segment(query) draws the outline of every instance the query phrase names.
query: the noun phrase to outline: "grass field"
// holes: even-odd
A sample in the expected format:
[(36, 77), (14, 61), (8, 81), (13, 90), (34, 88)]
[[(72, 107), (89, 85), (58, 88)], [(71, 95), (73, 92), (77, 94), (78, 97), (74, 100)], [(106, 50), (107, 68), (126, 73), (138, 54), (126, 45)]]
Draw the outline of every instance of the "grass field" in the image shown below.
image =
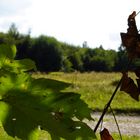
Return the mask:
[[(44, 77), (58, 80), (67, 82), (72, 83), (72, 86), (69, 88), (67, 90), (76, 92), (80, 94), (81, 94), (81, 98), (94, 110), (96, 111), (100, 111), (103, 110), (104, 107), (110, 98), (116, 87), (116, 86), (122, 75), (121, 73), (107, 73), (99, 72), (83, 73), (76, 72), (72, 73), (60, 73), (40, 74), (34, 74), (34, 77), (40, 78), (38, 77)], [(138, 102), (133, 99), (127, 94), (124, 92), (118, 90), (118, 91), (111, 105), (113, 109), (114, 110), (119, 113), (140, 113), (140, 102)], [(135, 79), (136, 77), (131, 73), (129, 74)]]
[[(75, 72), (73, 73), (58, 73), (40, 74), (40, 73), (32, 75), (37, 78), (42, 77), (59, 80), (62, 81), (67, 82), (72, 84), (72, 86), (71, 86), (67, 89), (66, 90), (75, 92), (81, 94), (81, 98), (95, 111), (102, 111), (104, 107), (107, 103), (115, 89), (118, 83), (118, 82), (121, 78), (122, 74), (120, 73), (105, 73), (101, 72), (97, 73), (98, 72), (84, 73)], [(135, 113), (140, 114), (140, 102), (138, 102), (133, 99), (127, 94), (118, 90), (118, 91), (111, 105), (113, 110), (117, 112), (115, 113), (127, 113), (131, 114)], [(122, 135), (122, 139), (125, 140), (140, 140), (140, 136), (136, 136)], [(114, 140), (120, 140), (120, 136), (117, 134), (112, 134)], [(135, 74), (130, 73), (130, 74), (133, 79), (137, 78), (133, 75)], [(100, 137), (98, 133), (97, 132), (97, 136), (98, 140), (100, 140)], [(40, 137), (41, 139), (39, 140), (43, 140), (43, 136), (42, 138)]]
[[(123, 135), (122, 138), (122, 140), (140, 140), (140, 137), (138, 136), (127, 136)], [(113, 139), (116, 140), (120, 140), (120, 136), (117, 134), (112, 134)], [(100, 136), (98, 135), (97, 134), (97, 139), (100, 140)]]
[[(101, 72), (97, 73), (98, 72), (84, 73), (75, 72), (73, 73), (61, 73), (37, 74), (34, 75), (36, 78), (43, 77), (54, 79), (62, 81), (71, 83), (72, 85), (71, 87), (66, 90), (77, 92), (75, 93), (77, 93), (81, 94), (81, 98), (95, 111), (102, 111), (110, 98), (116, 87), (118, 83), (121, 78), (122, 74), (120, 73), (105, 73)], [(127, 113), (131, 114), (135, 113), (139, 115), (140, 115), (140, 102), (138, 102), (133, 99), (127, 94), (118, 90), (114, 99), (111, 105), (114, 111), (116, 111), (116, 113)], [(140, 140), (140, 136), (130, 135), (132, 136), (126, 135), (122, 135), (122, 139), (125, 140)], [(120, 136), (117, 134), (112, 134), (114, 140), (120, 140)], [(136, 79), (135, 75), (131, 73), (129, 75), (135, 79)], [(100, 137), (98, 133), (97, 134), (97, 139), (100, 140)], [(42, 140), (44, 139), (39, 139)]]
[[(123, 140), (140, 140), (140, 137), (136, 136), (124, 136), (123, 134), (122, 139)], [(118, 134), (114, 134), (112, 135), (114, 139), (115, 140), (120, 140), (120, 136)], [(98, 140), (100, 140), (100, 139), (99, 135), (98, 138), (97, 136)]]
[[(134, 136), (130, 136), (122, 135), (122, 140), (140, 140), (140, 137), (139, 136), (135, 136), (134, 134)], [(40, 136), (39, 140), (51, 140), (51, 139), (46, 132), (42, 131)], [(113, 140), (120, 140), (120, 135), (119, 135), (115, 133), (113, 135), (112, 133), (112, 137), (115, 139)], [(100, 140), (100, 136), (98, 133), (96, 137), (97, 137), (97, 140)], [(48, 139), (44, 139), (47, 137), (48, 135)], [(10, 139), (9, 138), (9, 140), (10, 140)], [(62, 138), (62, 140), (63, 140), (63, 139)]]
[[(124, 135), (122, 136), (122, 140), (140, 140), (140, 137), (138, 136), (134, 136), (136, 135), (132, 136), (128, 136)], [(52, 140), (50, 138), (46, 139), (43, 139), (47, 136), (49, 135), (44, 132), (43, 133), (42, 131), (41, 136), (39, 140)], [(114, 139), (115, 140), (120, 140), (120, 136), (117, 134), (112, 134), (112, 136)], [(101, 135), (97, 134), (97, 140), (100, 140), (100, 136)]]
[[(86, 73), (81, 73), (77, 72), (71, 73), (62, 73), (58, 72), (60, 73), (52, 73), (48, 74), (36, 73), (32, 76), (38, 78), (42, 77), (54, 79), (62, 81), (71, 83), (73, 85), (66, 89), (66, 90), (75, 92), (81, 94), (81, 98), (95, 111), (102, 111), (104, 107), (108, 101), (114, 91), (117, 84), (121, 77), (121, 73), (105, 73), (101, 72), (97, 73), (96, 72)], [(118, 91), (111, 105), (113, 109), (114, 110), (119, 113), (120, 110), (120, 113), (139, 113), (140, 115), (140, 102), (138, 102), (133, 99), (127, 94), (123, 92)], [(140, 136), (129, 136), (123, 135), (122, 138), (124, 140), (140, 140)], [(7, 138), (2, 140), (13, 140), (2, 130), (4, 129), (0, 128), (0, 138), (7, 136)], [(39, 140), (45, 140), (48, 135), (46, 132), (42, 131), (41, 132)], [(118, 134), (112, 134), (113, 138), (116, 140), (120, 140), (120, 138)], [(97, 136), (98, 140), (100, 140), (99, 134), (97, 134)], [(132, 75), (135, 79), (134, 75), (130, 74)], [(16, 140), (18, 140), (17, 137)]]

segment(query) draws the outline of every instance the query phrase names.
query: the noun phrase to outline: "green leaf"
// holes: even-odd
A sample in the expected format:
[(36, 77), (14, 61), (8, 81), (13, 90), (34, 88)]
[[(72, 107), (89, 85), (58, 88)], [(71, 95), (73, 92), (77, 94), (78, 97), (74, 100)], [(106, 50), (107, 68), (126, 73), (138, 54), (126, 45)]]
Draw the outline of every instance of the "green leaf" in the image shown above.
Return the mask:
[(30, 88), (32, 92), (32, 93), (41, 94), (45, 97), (44, 100), (41, 101), (44, 102), (56, 111), (58, 111), (60, 110), (68, 114), (69, 115), (74, 115), (79, 119), (81, 120), (85, 118), (90, 119), (92, 119), (90, 114), (91, 112), (91, 111), (85, 103), (80, 98), (80, 94), (73, 93), (69, 93), (63, 92), (62, 93), (59, 91), (63, 90), (69, 86), (70, 86), (70, 84), (63, 82), (58, 81), (50, 79), (46, 79), (41, 78), (37, 79), (32, 79), (31, 86), (30, 84)]
[[(74, 93), (69, 95), (69, 93), (59, 93), (62, 94), (68, 94), (66, 98), (62, 100), (66, 100), (66, 102), (62, 103), (64, 108), (69, 105), (69, 107), (68, 111), (71, 110), (71, 114), (64, 110), (64, 112), (58, 112), (60, 111), (59, 109), (56, 113), (57, 109), (56, 106), (52, 106), (52, 104), (56, 104), (57, 106), (57, 100), (60, 102), (59, 100), (62, 95), (55, 96), (53, 96), (57, 94), (52, 93), (45, 97), (43, 96), (30, 94), (30, 92), (21, 90), (11, 90), (7, 92), (6, 96), (3, 97), (4, 102), (5, 102), (10, 106), (10, 110), (8, 111), (8, 115), (5, 116), (5, 119), (2, 119), (3, 125), (8, 134), (12, 136), (16, 136), (23, 139), (29, 139), (30, 134), (32, 134), (32, 131), (36, 130), (36, 129), (38, 125), (42, 127), (43, 129), (47, 131), (53, 136), (55, 132), (55, 136), (59, 138), (62, 137), (67, 140), (76, 140), (78, 136), (79, 137), (84, 140), (84, 136), (85, 137), (90, 140), (92, 136), (92, 139), (96, 138), (95, 137), (94, 132), (87, 126), (82, 122), (81, 123), (73, 120), (73, 117), (76, 115), (73, 113), (75, 109), (76, 111), (76, 107), (70, 105), (67, 99), (68, 98), (70, 98), (68, 96), (72, 97), (80, 97), (75, 95)], [(85, 135), (87, 133), (83, 134), (83, 131), (87, 131), (89, 136)], [(80, 98), (76, 98), (76, 102), (80, 102)], [(13, 127), (17, 129), (13, 132)], [(14, 124), (12, 123), (14, 118)], [(80, 129), (79, 131), (79, 127), (81, 127)]]
[(15, 73), (13, 73), (6, 71), (4, 74), (1, 70), (0, 72), (0, 84), (1, 82), (0, 87), (0, 95), (2, 96), (8, 93), (9, 90), (14, 89), (19, 89), (24, 91), (25, 90), (28, 88), (28, 83), (31, 77), (31, 76), (25, 73), (19, 74), (18, 75)]
[(62, 90), (63, 90), (71, 85), (71, 84), (64, 82), (59, 81), (51, 79), (40, 78), (38, 79), (32, 79), (32, 81), (30, 83), (30, 89), (34, 90), (34, 92), (39, 91), (40, 93), (40, 90), (53, 91), (57, 91), (58, 92)]
[[(51, 107), (55, 112), (59, 112), (59, 111), (64, 113), (66, 115), (70, 117), (75, 117), (80, 120), (84, 120), (82, 119), (86, 118), (90, 120), (94, 120), (91, 117), (91, 111), (88, 107), (86, 103), (85, 103), (80, 99), (80, 95), (75, 93), (66, 93), (62, 92), (64, 93), (54, 93), (50, 95), (50, 97), (47, 97), (47, 101), (50, 98), (51, 98), (51, 102), (49, 102), (49, 103)], [(52, 97), (53, 94), (53, 99)]]
[[(33, 121), (32, 121), (30, 117), (26, 116), (27, 114), (23, 113), (20, 109), (19, 111), (18, 108), (14, 108), (7, 104), (1, 103), (0, 102), (0, 107), (1, 109), (0, 114), (0, 118), (3, 124), (5, 130), (8, 134), (9, 135), (13, 137), (17, 137), (27, 140), (38, 140), (38, 134), (37, 125), (36, 127)], [(22, 126), (22, 130), (21, 128)]]
[(19, 73), (24, 72), (31, 70), (36, 70), (36, 67), (34, 61), (33, 61), (29, 59), (16, 60), (12, 60), (6, 59), (3, 65), (4, 69), (8, 71), (10, 71), (15, 73)]
[(3, 44), (1, 45), (0, 46), (0, 55), (1, 53), (0, 58), (4, 58), (2, 57), (10, 59), (14, 59), (14, 58), (16, 55), (16, 47), (17, 46), (13, 45), (12, 46)]
[(1, 119), (0, 124), (1, 124), (0, 127), (0, 139), (3, 140), (14, 140), (14, 138), (11, 138), (13, 137), (7, 135), (7, 134), (4, 130), (2, 126), (1, 122), (3, 122), (7, 116), (9, 111), (11, 110), (9, 108), (11, 107), (9, 105), (3, 102), (0, 102), (0, 121)]
[[(72, 138), (72, 139), (81, 140), (91, 140), (96, 139), (95, 134), (94, 134), (92, 129), (89, 128), (89, 126), (86, 126), (88, 125), (82, 122), (78, 121), (79, 122), (75, 122), (74, 126), (75, 130), (71, 132), (73, 133), (70, 134)], [(67, 135), (69, 136), (69, 134)]]
[(54, 80), (41, 78), (37, 79), (32, 78), (30, 74), (24, 72), (35, 69), (35, 63), (31, 60), (27, 59), (19, 60), (13, 60), (16, 54), (16, 50), (15, 46), (0, 45), (0, 50), (0, 109), (0, 120), (4, 129), (8, 135), (14, 138), (19, 138), (23, 140), (38, 140), (38, 136), (39, 132), (38, 127), (39, 126), (44, 130), (50, 133), (52, 140), (59, 140), (62, 138), (68, 140), (91, 140), (95, 139), (95, 135), (91, 128), (81, 121), (85, 118), (92, 120), (90, 113), (91, 110), (88, 108), (87, 104), (80, 99), (80, 95), (75, 93), (69, 92), (64, 92), (64, 88), (65, 89), (70, 86), (70, 84)]
[(7, 70), (12, 72), (12, 71), (17, 73), (19, 72), (32, 70), (36, 70), (35, 62), (29, 59), (15, 60), (14, 59), (16, 55), (16, 46), (12, 45), (14, 46), (10, 46), (3, 44), (4, 45), (0, 45), (0, 68), (2, 68), (2, 67)]
[(13, 46), (9, 46), (9, 45), (2, 44), (1, 46), (0, 44), (0, 68), (3, 67), (4, 64), (8, 62), (6, 61), (9, 61), (13, 59), (14, 59), (14, 58), (16, 54), (16, 48), (13, 44)]
[(23, 59), (21, 60), (16, 60), (14, 61), (15, 65), (15, 67), (16, 67), (21, 71), (27, 71), (32, 70), (36, 70), (36, 67), (35, 62), (30, 59)]

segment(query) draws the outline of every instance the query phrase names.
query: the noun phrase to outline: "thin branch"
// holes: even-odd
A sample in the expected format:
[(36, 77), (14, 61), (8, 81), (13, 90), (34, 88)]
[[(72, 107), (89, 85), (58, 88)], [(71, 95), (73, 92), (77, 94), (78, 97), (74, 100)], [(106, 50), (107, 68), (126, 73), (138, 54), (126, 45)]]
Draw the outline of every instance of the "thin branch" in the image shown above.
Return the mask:
[(120, 138), (122, 140), (122, 137), (120, 129), (115, 115), (112, 108), (111, 107), (110, 105), (110, 109), (112, 113), (116, 124), (119, 132)]
[(137, 16), (140, 12), (140, 11), (135, 15)]
[[(103, 118), (111, 104), (111, 103), (119, 88), (122, 82), (123, 76), (122, 77), (119, 82), (117, 86), (116, 87), (116, 88), (113, 93), (110, 99), (107, 104), (106, 104), (101, 116), (100, 116), (99, 120), (96, 125), (94, 129), (94, 132), (95, 134)], [(132, 61), (132, 59), (130, 59), (126, 67), (124, 68), (123, 72), (126, 71), (128, 71), (128, 69)]]
[(116, 88), (109, 101), (106, 105), (102, 113), (102, 115), (101, 115), (99, 120), (94, 129), (94, 134), (96, 132), (102, 120), (108, 109), (109, 108), (112, 101), (114, 97), (122, 82), (122, 77), (118, 84)]

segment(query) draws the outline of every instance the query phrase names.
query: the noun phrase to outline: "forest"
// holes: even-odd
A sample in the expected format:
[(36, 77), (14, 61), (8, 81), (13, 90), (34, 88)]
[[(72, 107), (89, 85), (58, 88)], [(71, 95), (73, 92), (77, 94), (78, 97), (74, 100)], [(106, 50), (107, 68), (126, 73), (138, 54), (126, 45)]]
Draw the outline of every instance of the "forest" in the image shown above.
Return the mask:
[(85, 40), (85, 43), (84, 41), (82, 46), (78, 46), (64, 42), (59, 41), (54, 37), (49, 36), (45, 35), (41, 35), (37, 37), (31, 37), (30, 32), (26, 34), (19, 33), (19, 32), (15, 24), (13, 22), (9, 28), (9, 29), (6, 33), (0, 32), (0, 44), (15, 44), (17, 48), (17, 52), (16, 59), (30, 58), (31, 59), (36, 63), (37, 69), (38, 71), (43, 72), (59, 71), (68, 72), (78, 71), (83, 72), (88, 71), (86, 72), (95, 71), (111, 72), (114, 71), (121, 71), (124, 64), (128, 61), (126, 53), (122, 46), (123, 45), (118, 46), (118, 51), (112, 49), (108, 50), (105, 50), (101, 44), (99, 47), (91, 48)]

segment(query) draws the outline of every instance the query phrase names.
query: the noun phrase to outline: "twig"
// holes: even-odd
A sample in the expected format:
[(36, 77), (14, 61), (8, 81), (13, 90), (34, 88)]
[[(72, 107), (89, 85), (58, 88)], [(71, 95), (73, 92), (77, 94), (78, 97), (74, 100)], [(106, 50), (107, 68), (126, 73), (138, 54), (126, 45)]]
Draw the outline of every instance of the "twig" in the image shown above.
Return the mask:
[(95, 133), (99, 126), (99, 125), (101, 122), (108, 109), (109, 108), (112, 101), (116, 93), (122, 82), (122, 78), (121, 78), (116, 88), (109, 101), (106, 105), (102, 113), (102, 115), (101, 115), (99, 120), (94, 129), (94, 133)]
[(140, 12), (140, 11), (135, 15), (137, 16)]
[(111, 107), (110, 105), (110, 109), (112, 113), (116, 124), (119, 132), (120, 138), (122, 140), (122, 137), (120, 129), (116, 118), (112, 108)]
[[(106, 105), (105, 106), (101, 116), (100, 116), (99, 120), (96, 125), (94, 129), (94, 132), (95, 134), (103, 118), (111, 104), (112, 101), (117, 92), (117, 91), (119, 88), (122, 82), (123, 76), (122, 77), (119, 82), (117, 86), (116, 87), (116, 88), (113, 93), (110, 99)], [(132, 59), (130, 59), (126, 67), (126, 69), (125, 67), (123, 72), (126, 71), (128, 71), (128, 69), (132, 61)]]

